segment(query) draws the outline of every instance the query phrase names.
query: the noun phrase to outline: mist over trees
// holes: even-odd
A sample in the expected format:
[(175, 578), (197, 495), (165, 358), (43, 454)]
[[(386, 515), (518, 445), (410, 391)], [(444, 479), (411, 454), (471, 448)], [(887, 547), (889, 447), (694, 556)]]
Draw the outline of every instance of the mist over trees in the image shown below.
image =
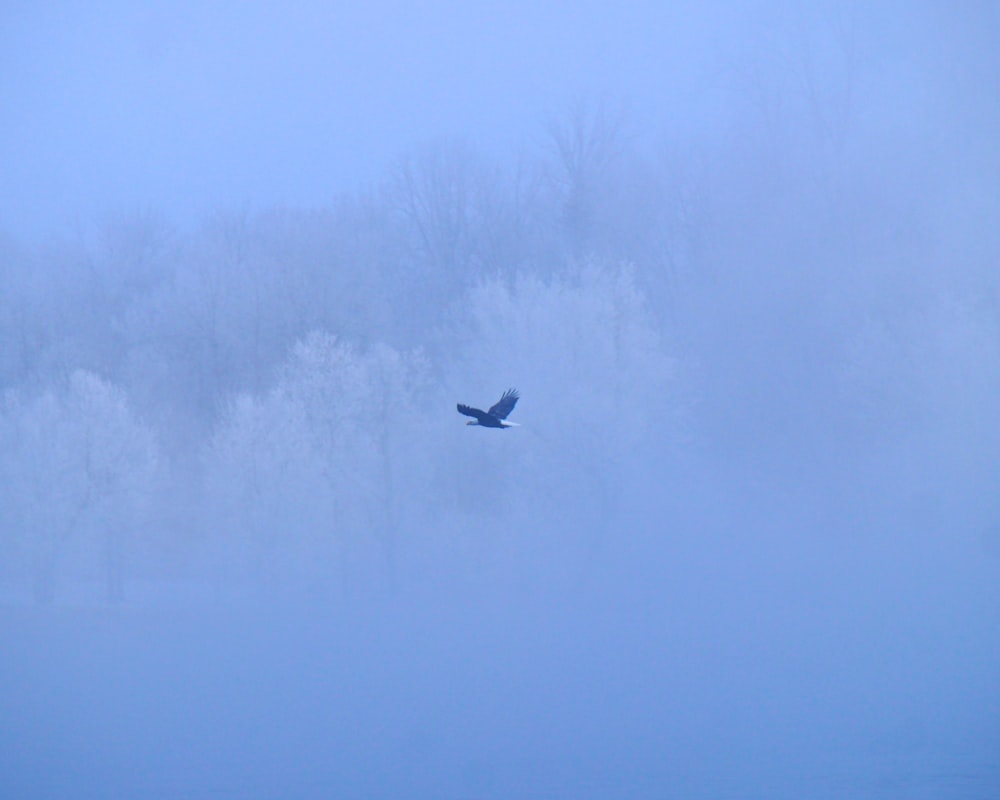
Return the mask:
[(4, 481), (9, 493), (5, 505), (9, 518), (5, 521), (14, 537), (14, 552), (21, 551), (32, 574), (35, 600), (51, 603), (55, 590), (55, 573), (61, 552), (74, 537), (94, 538), (93, 544), (103, 552), (108, 600), (121, 601), (123, 593), (125, 540), (146, 523), (141, 514), (144, 503), (151, 497), (157, 465), (157, 447), (153, 432), (136, 420), (122, 391), (86, 371), (76, 370), (58, 394), (52, 390), (26, 401), (13, 394), (6, 399), (3, 431)]
[[(335, 786), (372, 798), (412, 788), (416, 796), (565, 796), (604, 797), (614, 785), (637, 797), (663, 796), (664, 780), (691, 796), (735, 796), (713, 765), (724, 763), (756, 789), (790, 797), (809, 783), (786, 763), (817, 771), (871, 749), (930, 764), (923, 783), (894, 785), (888, 796), (980, 796), (997, 782), (1000, 573), (1000, 250), (995, 143), (942, 76), (911, 106), (898, 93), (915, 77), (869, 50), (853, 16), (837, 13), (818, 26), (763, 29), (761, 44), (722, 63), (714, 79), (726, 113), (699, 129), (641, 130), (626, 104), (581, 101), (539, 123), (537, 134), (502, 156), (467, 139), (437, 138), (400, 153), (364, 193), (334, 194), (326, 205), (221, 210), (185, 227), (152, 208), (115, 215), (95, 228), (40, 242), (0, 235), (0, 596), (6, 608), (289, 609), (270, 645), (303, 648), (310, 668), (268, 722), (303, 767), (305, 796)], [(205, 657), (196, 717), (242, 713), (241, 692)], [(487, 408), (510, 385), (521, 392), (511, 431), (466, 428), (455, 402)], [(234, 752), (257, 756), (255, 790), (280, 793), (284, 786), (274, 754), (230, 721)], [(253, 634), (229, 631), (191, 651), (254, 653)], [(331, 731), (343, 758), (332, 773), (321, 738), (300, 741), (295, 713), (308, 731)], [(171, 726), (169, 703), (157, 694), (147, 713)], [(230, 787), (250, 778), (228, 761), (220, 781)], [(152, 644), (133, 663), (139, 673), (161, 656)], [(384, 664), (405, 652), (408, 684)], [(299, 674), (268, 653), (264, 673)], [(877, 797), (878, 776), (844, 790)], [(110, 786), (145, 787), (130, 767)], [(191, 760), (181, 744), (161, 772)], [(556, 710), (538, 719), (517, 702)], [(964, 785), (953, 774), (965, 769), (981, 777)], [(410, 778), (379, 773), (390, 762)], [(414, 719), (394, 725), (400, 706)]]
[[(141, 488), (146, 505), (170, 506), (175, 492), (198, 504), (180, 548), (189, 567), (264, 544), (334, 574), (332, 552), (363, 530), (392, 550), (410, 537), (401, 508), (447, 520), (464, 502), (441, 485), (459, 457), (450, 407), (460, 398), (485, 404), (507, 384), (523, 387), (521, 453), (507, 452), (509, 441), (456, 475), (485, 474), (520, 495), (552, 474), (565, 475), (577, 495), (610, 497), (642, 484), (650, 469), (702, 456), (759, 474), (794, 463), (801, 478), (832, 465), (879, 471), (908, 461), (912, 492), (945, 492), (932, 451), (974, 472), (999, 452), (988, 421), (996, 410), (998, 364), (996, 282), (992, 272), (945, 255), (963, 244), (935, 226), (936, 196), (914, 209), (912, 198), (870, 191), (868, 174), (832, 165), (825, 129), (813, 137), (804, 108), (801, 162), (793, 156), (764, 183), (740, 173), (761, 154), (731, 140), (679, 167), (676, 155), (641, 152), (607, 109), (580, 105), (547, 129), (544, 148), (511, 164), (492, 163), (466, 143), (441, 141), (403, 156), (377, 191), (317, 209), (218, 214), (192, 231), (180, 231), (150, 211), (116, 219), (87, 240), (5, 248), (4, 295), (4, 428), (21, 444), (5, 449), (5, 468), (18, 475), (30, 453), (33, 481), (52, 490), (61, 484), (66, 438), (45, 414), (70, 414), (54, 387), (77, 384), (86, 373), (159, 444), (166, 476)], [(27, 574), (38, 544), (14, 523), (10, 524), (8, 579)], [(155, 552), (136, 545), (125, 561), (148, 578), (157, 572)], [(87, 445), (112, 460), (116, 444), (98, 440)], [(9, 510), (26, 496), (8, 482)], [(505, 510), (512, 522), (542, 509)], [(483, 513), (500, 501), (474, 493)], [(528, 458), (500, 469), (493, 458)], [(233, 549), (216, 547), (221, 535), (232, 536)], [(36, 536), (60, 539), (45, 523)], [(289, 521), (279, 536), (273, 514)], [(860, 488), (845, 476), (839, 489)], [(309, 555), (322, 543), (328, 558)], [(414, 470), (432, 483), (409, 481)]]

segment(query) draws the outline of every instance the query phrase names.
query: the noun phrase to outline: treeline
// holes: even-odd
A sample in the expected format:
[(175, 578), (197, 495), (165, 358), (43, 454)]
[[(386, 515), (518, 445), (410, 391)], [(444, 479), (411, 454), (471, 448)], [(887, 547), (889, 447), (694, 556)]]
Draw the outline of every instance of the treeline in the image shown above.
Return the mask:
[(210, 427), (222, 403), (233, 391), (262, 391), (293, 344), (312, 330), (327, 330), (355, 342), (435, 349), (464, 294), (483, 281), (531, 273), (547, 280), (585, 259), (634, 265), (641, 280), (670, 282), (685, 244), (686, 226), (676, 206), (680, 184), (648, 177), (638, 186), (630, 186), (630, 173), (652, 175), (656, 169), (639, 164), (639, 153), (625, 151), (618, 126), (601, 113), (580, 112), (552, 135), (553, 149), (512, 165), (493, 163), (463, 143), (434, 143), (399, 159), (378, 187), (365, 196), (336, 198), (327, 208), (220, 213), (192, 231), (178, 231), (153, 211), (121, 216), (93, 232), (28, 249), (8, 240), (4, 248), (2, 332), (5, 344), (0, 379), (7, 388), (39, 383), (83, 367), (144, 394), (135, 398), (146, 414), (181, 415), (190, 423)]
[[(439, 143), (403, 156), (369, 195), (337, 198), (326, 208), (219, 214), (192, 231), (179, 231), (152, 212), (120, 217), (92, 235), (41, 245), (0, 242), (0, 414), (3, 576), (10, 591), (52, 602), (69, 578), (103, 581), (110, 601), (125, 597), (125, 576), (211, 585), (221, 595), (248, 590), (324, 596), (343, 587), (418, 582), (438, 573), (500, 575), (511, 552), (564, 559), (628, 530), (669, 535), (662, 497), (682, 458), (745, 469), (824, 475), (918, 452), (917, 471), (930, 467), (929, 452), (959, 453), (955, 441), (975, 441), (975, 463), (1000, 453), (998, 436), (986, 422), (997, 409), (1000, 337), (996, 279), (973, 269), (953, 272), (927, 238), (948, 243), (950, 230), (925, 226), (936, 199), (917, 206), (890, 189), (873, 191), (864, 169), (878, 153), (859, 144), (854, 160), (813, 137), (794, 134), (787, 159), (741, 138), (646, 153), (608, 113), (579, 110), (546, 132), (545, 145), (507, 162), (494, 162), (462, 143)], [(453, 410), (456, 400), (486, 406), (510, 384), (523, 390), (517, 432), (468, 431)], [(775, 170), (746, 169), (747, 161), (768, 156)]]

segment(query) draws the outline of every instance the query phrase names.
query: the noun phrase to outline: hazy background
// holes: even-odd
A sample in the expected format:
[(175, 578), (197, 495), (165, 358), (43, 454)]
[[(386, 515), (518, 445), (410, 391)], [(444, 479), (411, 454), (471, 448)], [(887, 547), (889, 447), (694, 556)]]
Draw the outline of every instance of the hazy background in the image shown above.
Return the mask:
[[(485, 10), (458, 3), (289, 6), (263, 3), (6, 3), (0, 11), (0, 794), (19, 797), (684, 798), (992, 798), (1000, 794), (1000, 226), (1000, 14), (991, 3), (762, 3), (506, 4)], [(522, 392), (509, 432), (467, 428), (454, 403), (488, 406), (510, 385)]]

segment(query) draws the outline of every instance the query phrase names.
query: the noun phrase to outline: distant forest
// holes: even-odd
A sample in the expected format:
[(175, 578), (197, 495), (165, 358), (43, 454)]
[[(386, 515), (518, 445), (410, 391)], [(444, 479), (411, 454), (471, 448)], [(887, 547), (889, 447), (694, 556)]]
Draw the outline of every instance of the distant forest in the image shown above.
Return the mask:
[[(39, 244), (0, 237), (0, 576), (4, 598), (43, 602), (119, 602), (141, 593), (203, 591), (221, 601), (255, 595), (316, 598), (441, 581), (460, 585), (513, 580), (507, 559), (517, 551), (519, 580), (533, 580), (525, 564), (590, 564), (614, 542), (670, 540), (712, 516), (724, 528), (742, 500), (761, 491), (835, 538), (897, 513), (916, 519), (959, 505), (981, 531), (994, 516), (1000, 444), (1000, 270), (955, 209), (955, 190), (939, 160), (931, 169), (920, 146), (902, 144), (844, 105), (802, 93), (797, 102), (748, 108), (746, 123), (701, 142), (663, 140), (657, 147), (638, 144), (626, 114), (580, 106), (543, 129), (515, 158), (491, 159), (466, 142), (440, 140), (402, 155), (367, 194), (333, 197), (326, 207), (221, 212), (184, 231), (151, 210), (121, 215), (94, 229)], [(522, 392), (512, 431), (466, 429), (454, 403), (488, 406), (509, 386)], [(974, 502), (959, 501), (958, 485), (982, 484)]]

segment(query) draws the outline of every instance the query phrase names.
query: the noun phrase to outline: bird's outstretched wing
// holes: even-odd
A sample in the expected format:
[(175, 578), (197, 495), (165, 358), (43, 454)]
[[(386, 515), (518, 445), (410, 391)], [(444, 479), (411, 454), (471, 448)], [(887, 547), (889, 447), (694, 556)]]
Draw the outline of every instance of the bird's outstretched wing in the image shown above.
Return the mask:
[(476, 418), (477, 420), (481, 420), (488, 415), (481, 410), (459, 403), (457, 407), (458, 412), (464, 415)]
[(508, 389), (502, 396), (498, 402), (489, 408), (488, 414), (502, 420), (506, 418), (514, 408), (519, 398), (518, 392), (514, 389)]

